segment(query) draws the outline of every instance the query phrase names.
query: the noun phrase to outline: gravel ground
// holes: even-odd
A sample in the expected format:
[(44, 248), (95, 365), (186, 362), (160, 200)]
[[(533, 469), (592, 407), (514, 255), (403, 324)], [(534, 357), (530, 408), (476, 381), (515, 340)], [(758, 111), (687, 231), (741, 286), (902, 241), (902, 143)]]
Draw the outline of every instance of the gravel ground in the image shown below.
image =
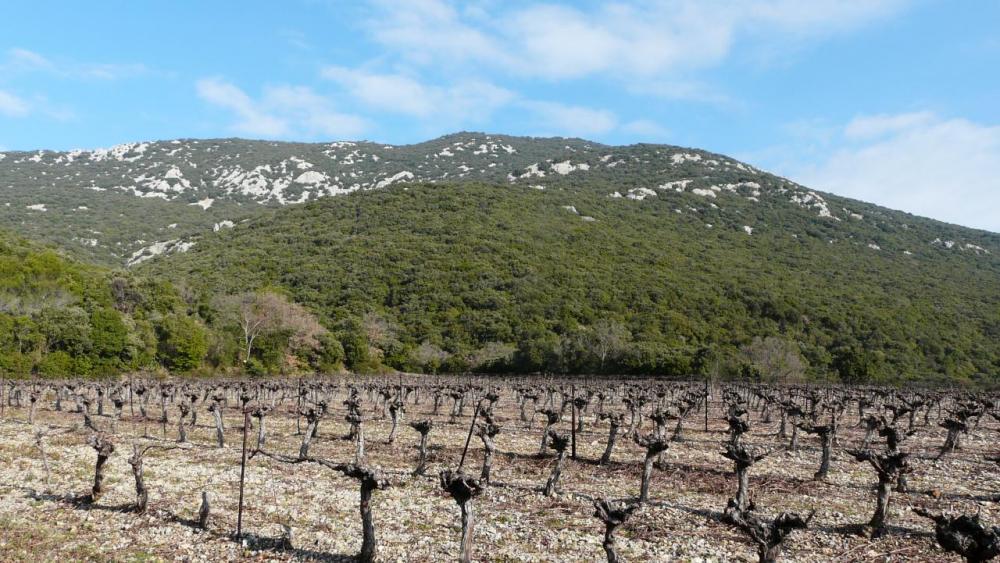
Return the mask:
[[(211, 416), (199, 405), (199, 426), (189, 431), (189, 444), (177, 449), (153, 449), (145, 458), (145, 479), (150, 491), (149, 511), (139, 516), (129, 510), (135, 498), (129, 459), (132, 443), (174, 445), (177, 410), (172, 407), (165, 437), (159, 424), (127, 415), (115, 428), (116, 451), (109, 461), (105, 496), (93, 507), (72, 500), (90, 491), (95, 459), (79, 414), (51, 411), (51, 400), (43, 401), (33, 426), (27, 424), (27, 409), (8, 408), (0, 422), (0, 558), (4, 561), (275, 561), (296, 560), (351, 561), (361, 545), (357, 482), (316, 464), (286, 464), (259, 456), (246, 466), (244, 541), (235, 541), (240, 468), (241, 413), (233, 408), (226, 409), (227, 448), (215, 448)], [(808, 530), (794, 532), (786, 544), (784, 561), (960, 561), (935, 546), (932, 523), (912, 513), (910, 506), (981, 514), (987, 524), (1000, 524), (1000, 508), (991, 498), (1000, 491), (999, 466), (984, 459), (1000, 452), (996, 421), (986, 420), (965, 438), (963, 449), (938, 461), (933, 460), (945, 432), (933, 422), (903, 444), (913, 454), (910, 492), (892, 495), (889, 534), (873, 541), (854, 535), (850, 527), (867, 522), (874, 508), (874, 471), (842, 452), (862, 441), (854, 413), (847, 413), (827, 483), (811, 481), (820, 457), (818, 439), (802, 434), (798, 452), (777, 452), (751, 468), (750, 489), (760, 512), (772, 516), (782, 511), (816, 512)], [(592, 497), (637, 497), (644, 452), (622, 436), (609, 466), (595, 465), (606, 445), (607, 423), (594, 424), (592, 414), (577, 442), (579, 460), (566, 460), (559, 495), (549, 499), (540, 493), (554, 458), (538, 456), (542, 416), (527, 430), (511, 394), (506, 392), (495, 411), (503, 430), (497, 435), (492, 485), (476, 501), (475, 560), (492, 561), (603, 561), (603, 525), (593, 516)], [(664, 468), (654, 470), (650, 501), (617, 532), (619, 552), (626, 561), (756, 561), (756, 550), (738, 530), (718, 520), (736, 485), (730, 462), (719, 456), (726, 434), (720, 404), (713, 405), (707, 434), (700, 413), (686, 422), (685, 439), (663, 454)], [(437, 471), (457, 465), (469, 427), (472, 408), (454, 424), (448, 424), (447, 404), (433, 417), (430, 398), (409, 405), (394, 445), (387, 445), (389, 418), (366, 422), (368, 463), (386, 470), (392, 486), (374, 494), (373, 506), (381, 561), (444, 561), (457, 559), (460, 538), (459, 507), (437, 486)], [(343, 439), (348, 429), (340, 391), (309, 452), (312, 456), (342, 462), (353, 461), (354, 445)], [(287, 404), (268, 417), (268, 450), (296, 456), (301, 439)], [(428, 476), (412, 477), (419, 437), (405, 422), (433, 418)], [(777, 423), (761, 424), (756, 414), (747, 442), (774, 447)], [(209, 491), (214, 515), (207, 532), (195, 527), (202, 491)], [(466, 468), (477, 473), (482, 459), (482, 443), (473, 436)], [(44, 446), (50, 470), (48, 482), (41, 452), (35, 445), (35, 431), (48, 428)], [(292, 549), (280, 546), (285, 527), (292, 529)], [(111, 427), (110, 417), (95, 417), (100, 427)], [(555, 427), (569, 433), (569, 416)], [(159, 408), (151, 406), (150, 417), (159, 418)]]

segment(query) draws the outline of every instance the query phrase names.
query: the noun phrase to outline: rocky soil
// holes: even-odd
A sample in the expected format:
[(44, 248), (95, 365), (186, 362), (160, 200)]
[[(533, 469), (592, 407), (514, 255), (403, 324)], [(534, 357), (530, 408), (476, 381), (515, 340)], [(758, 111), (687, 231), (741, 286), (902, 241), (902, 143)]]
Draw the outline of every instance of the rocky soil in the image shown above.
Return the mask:
[[(257, 455), (246, 467), (244, 539), (234, 540), (239, 490), (242, 416), (236, 407), (226, 408), (227, 447), (216, 448), (211, 416), (199, 404), (198, 427), (189, 431), (189, 443), (176, 449), (154, 449), (145, 458), (145, 479), (150, 491), (149, 511), (141, 516), (130, 511), (135, 495), (128, 458), (134, 444), (175, 444), (177, 408), (170, 408), (170, 424), (161, 428), (158, 407), (152, 406), (148, 423), (125, 407), (125, 419), (114, 426), (116, 451), (109, 460), (105, 495), (94, 506), (73, 501), (90, 490), (96, 456), (81, 417), (65, 404), (62, 412), (53, 411), (51, 397), (41, 400), (33, 425), (27, 424), (27, 409), (7, 408), (0, 419), (0, 559), (7, 561), (279, 561), (294, 560), (351, 561), (361, 545), (357, 482), (316, 464), (286, 464)], [(847, 413), (827, 483), (811, 481), (820, 459), (818, 439), (802, 434), (798, 451), (775, 453), (751, 469), (751, 492), (759, 511), (770, 516), (782, 511), (817, 512), (808, 530), (794, 532), (786, 544), (785, 561), (959, 561), (935, 545), (932, 523), (912, 513), (910, 506), (981, 514), (987, 524), (1000, 524), (1000, 507), (993, 499), (1000, 491), (1000, 469), (986, 458), (1000, 454), (1000, 428), (987, 417), (965, 439), (962, 450), (934, 461), (945, 434), (933, 420), (903, 445), (913, 453), (910, 492), (892, 496), (889, 534), (873, 541), (857, 536), (851, 527), (867, 522), (874, 508), (874, 472), (842, 451), (859, 444), (863, 434), (853, 413)], [(550, 499), (540, 493), (555, 457), (537, 456), (543, 423), (539, 415), (530, 429), (518, 419), (518, 406), (508, 393), (496, 406), (501, 433), (497, 436), (492, 485), (476, 500), (475, 559), (486, 561), (603, 561), (603, 526), (593, 515), (592, 499), (637, 497), (644, 452), (623, 435), (608, 466), (595, 464), (605, 447), (608, 427), (587, 412), (584, 432), (577, 437), (578, 460), (566, 460), (559, 494)], [(444, 561), (457, 559), (460, 539), (459, 506), (439, 488), (437, 471), (457, 466), (469, 428), (473, 408), (449, 425), (447, 403), (433, 416), (429, 396), (408, 405), (394, 445), (385, 444), (391, 423), (388, 417), (365, 423), (368, 463), (386, 470), (392, 486), (374, 494), (373, 507), (381, 561)], [(672, 444), (652, 478), (651, 501), (617, 531), (619, 552), (628, 561), (756, 561), (755, 549), (740, 532), (719, 518), (736, 485), (731, 463), (720, 456), (726, 426), (717, 403), (713, 405), (707, 433), (700, 413), (686, 422), (685, 441)], [(348, 440), (342, 389), (310, 448), (310, 455), (338, 462), (353, 461), (355, 448)], [(287, 403), (267, 418), (269, 451), (295, 456), (301, 441), (292, 409)], [(412, 477), (419, 437), (405, 422), (434, 419), (429, 468), (426, 477)], [(761, 424), (755, 415), (748, 442), (776, 447), (777, 422)], [(207, 532), (195, 525), (203, 491), (210, 493), (213, 515)], [(478, 474), (483, 446), (474, 435), (465, 468)], [(44, 456), (36, 443), (36, 432), (45, 429)], [(110, 430), (112, 421), (108, 416), (94, 418), (100, 427)], [(569, 433), (569, 410), (556, 429)], [(282, 541), (291, 530), (291, 548)]]

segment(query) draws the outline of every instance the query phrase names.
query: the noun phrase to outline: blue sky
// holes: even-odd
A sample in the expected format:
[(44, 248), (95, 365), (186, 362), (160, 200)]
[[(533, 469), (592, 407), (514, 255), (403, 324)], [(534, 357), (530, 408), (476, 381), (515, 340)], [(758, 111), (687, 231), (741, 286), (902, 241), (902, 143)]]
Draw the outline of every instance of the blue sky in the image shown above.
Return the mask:
[(315, 0), (241, 2), (19, 2), (6, 5), (0, 25), (0, 147), (5, 150), (91, 148), (138, 140), (229, 136), (309, 141), (364, 139), (392, 143), (416, 142), (460, 129), (510, 134), (579, 136), (606, 143), (658, 142), (697, 147), (728, 154), (820, 189), (956, 223), (1000, 232), (1000, 0), (955, 1), (925, 0), (684, 0), (599, 2), (469, 1), (421, 0), (356, 2)]

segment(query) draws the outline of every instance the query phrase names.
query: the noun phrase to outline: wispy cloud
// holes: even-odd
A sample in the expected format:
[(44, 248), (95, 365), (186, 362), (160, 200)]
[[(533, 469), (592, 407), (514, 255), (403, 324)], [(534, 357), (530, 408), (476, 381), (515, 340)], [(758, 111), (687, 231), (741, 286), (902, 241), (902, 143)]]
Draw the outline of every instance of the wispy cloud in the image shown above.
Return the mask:
[(909, 3), (905, 0), (843, 0), (835, 2), (803, 2), (796, 0), (676, 0), (661, 2), (628, 1), (597, 5), (535, 3), (504, 9), (505, 4), (489, 4), (470, 11), (445, 0), (414, 0), (403, 4), (389, 0), (375, 0), (380, 16), (371, 20), (368, 28), (376, 41), (412, 63), (450, 67), (488, 66), (520, 75), (554, 80), (583, 78), (596, 75), (609, 76), (625, 82), (642, 78), (670, 79), (685, 71), (716, 65), (732, 54), (736, 43), (745, 38), (760, 42), (814, 40), (855, 28), (892, 15)]
[(625, 132), (639, 137), (646, 142), (662, 142), (670, 136), (670, 132), (665, 128), (659, 124), (651, 120), (645, 119), (639, 119), (625, 123), (621, 126), (621, 130)]
[(943, 117), (932, 112), (922, 111), (908, 113), (859, 116), (842, 126), (836, 136), (830, 140), (829, 156), (812, 165), (789, 166), (789, 175), (804, 184), (835, 193), (943, 220), (1000, 232), (1000, 191), (995, 188), (1000, 173), (1000, 126), (982, 124), (964, 119)]
[(28, 115), (30, 107), (28, 102), (13, 94), (0, 89), (0, 115), (11, 117), (22, 117)]
[(461, 80), (453, 84), (443, 85), (426, 84), (414, 77), (392, 73), (382, 73), (336, 66), (328, 66), (321, 71), (323, 77), (336, 83), (352, 97), (368, 107), (382, 111), (401, 114), (419, 118), (445, 118), (453, 121), (482, 120), (489, 117), (493, 111), (511, 102), (516, 97), (514, 93), (485, 81), (473, 80)]
[(237, 118), (231, 125), (232, 129), (241, 134), (271, 138), (291, 138), (297, 136), (313, 138), (319, 136), (335, 138), (353, 138), (359, 136), (368, 126), (364, 119), (357, 116), (334, 111), (330, 102), (307, 87), (297, 86), (274, 86), (265, 88), (260, 99), (255, 100), (238, 87), (220, 78), (204, 78), (195, 83), (198, 96), (213, 105), (230, 111)]
[(614, 113), (610, 111), (575, 105), (570, 105), (551, 102), (527, 101), (520, 104), (534, 114), (539, 134), (547, 135), (551, 134), (575, 136), (593, 136), (606, 134), (614, 130), (618, 125), (618, 120)]
[(106, 63), (84, 62), (65, 60), (55, 61), (37, 52), (22, 48), (12, 48), (7, 51), (5, 57), (0, 62), (0, 71), (9, 74), (33, 72), (42, 72), (64, 78), (107, 80), (113, 80), (145, 74), (150, 70), (145, 65), (136, 63)]

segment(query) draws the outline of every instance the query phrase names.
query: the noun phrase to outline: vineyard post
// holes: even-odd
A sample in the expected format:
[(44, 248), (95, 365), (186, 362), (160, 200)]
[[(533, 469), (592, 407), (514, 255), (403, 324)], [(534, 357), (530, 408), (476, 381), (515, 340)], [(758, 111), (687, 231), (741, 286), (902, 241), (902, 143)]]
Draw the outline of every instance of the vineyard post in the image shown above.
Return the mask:
[(463, 451), (457, 471), (461, 471), (463, 465), (466, 457), (470, 442), (481, 405), (482, 399), (480, 399), (475, 408), (474, 413)]
[(5, 382), (5, 374), (0, 376), (0, 418), (3, 418), (5, 410), (5, 406), (6, 402), (4, 399), (4, 391), (6, 383)]
[(237, 539), (242, 538), (242, 526), (244, 498), (245, 469), (247, 460), (247, 444), (248, 430), (250, 423), (250, 411), (244, 408), (244, 418), (241, 466), (239, 492), (237, 529)]
[(704, 385), (704, 430), (707, 434), (708, 431), (709, 407), (709, 377), (710, 376), (706, 375)]
[(571, 437), (572, 441), (571, 450), (571, 458), (576, 460), (576, 420), (577, 416), (575, 399), (576, 401), (575, 384), (571, 386)]

